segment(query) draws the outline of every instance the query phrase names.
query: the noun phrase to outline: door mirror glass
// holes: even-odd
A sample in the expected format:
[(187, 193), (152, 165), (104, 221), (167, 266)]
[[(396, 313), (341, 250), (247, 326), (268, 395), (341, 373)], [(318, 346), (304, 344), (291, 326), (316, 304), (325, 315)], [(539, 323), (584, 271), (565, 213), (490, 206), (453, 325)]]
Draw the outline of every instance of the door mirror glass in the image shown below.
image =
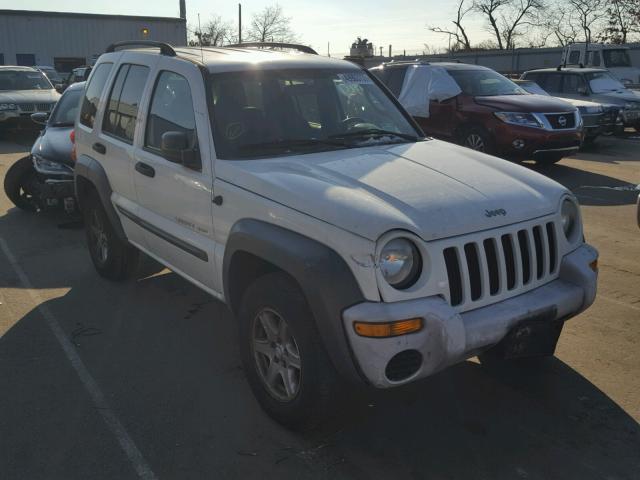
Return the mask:
[(186, 132), (174, 131), (167, 131), (161, 135), (161, 149), (164, 157), (169, 160), (175, 163), (179, 163), (188, 168), (195, 169), (200, 169), (200, 162), (199, 157), (196, 151), (189, 147), (189, 140)]
[(45, 112), (39, 112), (37, 113), (32, 113), (30, 117), (33, 122), (40, 125), (46, 125), (49, 117), (49, 114)]

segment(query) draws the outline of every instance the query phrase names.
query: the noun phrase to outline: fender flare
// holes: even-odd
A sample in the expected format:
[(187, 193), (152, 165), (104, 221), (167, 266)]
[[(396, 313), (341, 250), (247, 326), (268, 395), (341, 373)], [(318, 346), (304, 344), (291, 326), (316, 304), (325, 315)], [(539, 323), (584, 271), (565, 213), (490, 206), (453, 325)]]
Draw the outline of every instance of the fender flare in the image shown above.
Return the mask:
[(364, 378), (360, 373), (351, 351), (342, 321), (342, 311), (365, 300), (360, 288), (352, 272), (342, 257), (335, 251), (317, 241), (281, 227), (265, 222), (253, 219), (244, 219), (236, 223), (231, 229), (224, 253), (223, 268), (223, 281), (225, 297), (232, 312), (236, 315), (239, 305), (238, 297), (240, 293), (231, 291), (234, 285), (232, 268), (235, 255), (241, 252), (255, 256), (290, 275), (299, 285), (313, 313), (317, 328), (323, 341), (324, 347), (336, 369), (346, 380), (361, 383)]
[(106, 173), (101, 164), (94, 159), (85, 155), (80, 155), (77, 160), (74, 169), (74, 185), (76, 198), (81, 211), (83, 201), (85, 201), (87, 196), (86, 188), (82, 183), (82, 178), (93, 186), (99, 197), (107, 215), (117, 235), (121, 240), (126, 242), (127, 238), (119, 218), (111, 201), (112, 190)]

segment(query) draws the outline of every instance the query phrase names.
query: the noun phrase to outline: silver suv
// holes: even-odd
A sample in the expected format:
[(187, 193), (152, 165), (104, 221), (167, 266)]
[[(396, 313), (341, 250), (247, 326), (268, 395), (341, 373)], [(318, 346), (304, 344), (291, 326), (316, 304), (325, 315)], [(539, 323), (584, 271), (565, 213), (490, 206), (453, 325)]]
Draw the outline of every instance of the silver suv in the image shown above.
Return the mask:
[(566, 188), (526, 168), (474, 151), (425, 137), (409, 115), (370, 73), (351, 63), (317, 56), (306, 48), (274, 44), (195, 49), (153, 43), (112, 45), (99, 59), (89, 79), (76, 128), (76, 193), (84, 215), (90, 256), (99, 274), (120, 281), (130, 274), (141, 250), (228, 305), (238, 322), (240, 349), (247, 378), (263, 409), (285, 425), (298, 428), (315, 423), (350, 395), (341, 386), (350, 383), (386, 388), (404, 385), (478, 354), (486, 358), (552, 355), (564, 322), (590, 306), (596, 294), (597, 252), (584, 242), (578, 203)]

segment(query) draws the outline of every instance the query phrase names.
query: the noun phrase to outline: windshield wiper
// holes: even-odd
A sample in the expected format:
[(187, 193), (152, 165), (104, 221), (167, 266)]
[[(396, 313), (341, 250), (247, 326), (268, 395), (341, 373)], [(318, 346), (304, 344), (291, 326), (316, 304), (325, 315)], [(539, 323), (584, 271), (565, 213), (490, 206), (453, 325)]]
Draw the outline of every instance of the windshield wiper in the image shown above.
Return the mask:
[(274, 141), (247, 144), (239, 146), (238, 149), (242, 151), (246, 151), (280, 149), (314, 146), (334, 146), (344, 148), (351, 148), (351, 146), (347, 143), (334, 140), (312, 139), (289, 139)]
[(395, 136), (406, 140), (413, 141), (417, 141), (421, 138), (415, 135), (400, 133), (393, 131), (375, 128), (371, 128), (367, 129), (357, 130), (356, 131), (344, 133), (330, 135), (329, 138), (346, 138), (350, 137), (371, 136)]

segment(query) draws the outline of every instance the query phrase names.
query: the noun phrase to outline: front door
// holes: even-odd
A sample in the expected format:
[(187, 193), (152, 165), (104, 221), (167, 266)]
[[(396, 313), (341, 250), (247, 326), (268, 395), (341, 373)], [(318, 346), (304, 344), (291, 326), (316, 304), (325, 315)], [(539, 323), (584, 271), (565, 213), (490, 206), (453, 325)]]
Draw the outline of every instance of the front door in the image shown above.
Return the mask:
[[(156, 70), (153, 90), (146, 104), (146, 120), (134, 161), (134, 178), (137, 195), (139, 216), (145, 227), (146, 243), (150, 252), (179, 273), (198, 283), (207, 290), (218, 293), (220, 289), (214, 274), (214, 237), (212, 217), (212, 195), (213, 175), (212, 166), (211, 137), (202, 76), (195, 65), (161, 59)], [(176, 155), (162, 149), (163, 135), (168, 132), (179, 132), (186, 140), (186, 147), (192, 162), (186, 167)]]
[(429, 117), (415, 117), (421, 127), (427, 134), (447, 138), (454, 135), (452, 124), (457, 104), (456, 97), (439, 102), (432, 99), (429, 103)]

